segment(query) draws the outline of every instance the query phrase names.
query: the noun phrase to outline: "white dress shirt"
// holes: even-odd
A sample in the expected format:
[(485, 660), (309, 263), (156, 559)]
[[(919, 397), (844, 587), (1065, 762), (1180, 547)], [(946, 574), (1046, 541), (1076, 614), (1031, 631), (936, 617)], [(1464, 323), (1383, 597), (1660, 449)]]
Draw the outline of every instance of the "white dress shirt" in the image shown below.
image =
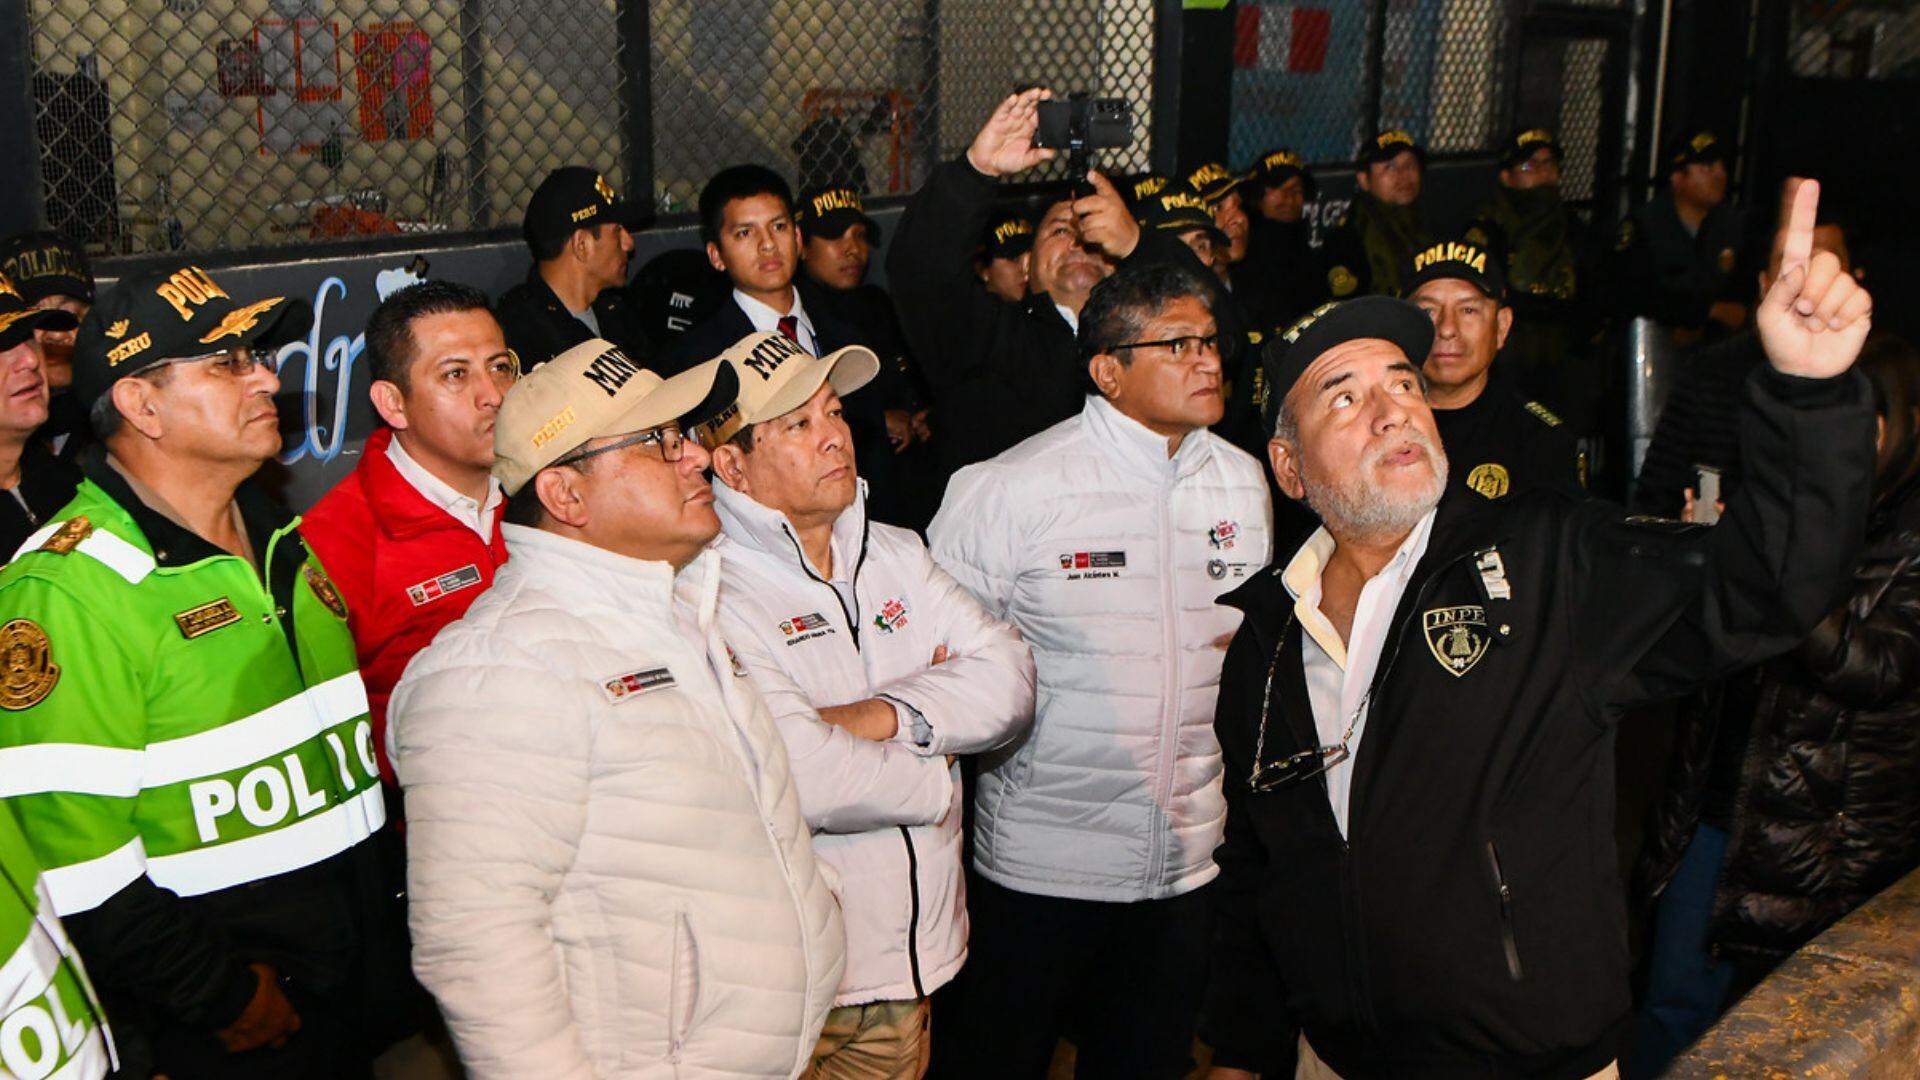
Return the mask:
[(1352, 734), (1345, 739), (1350, 754), (1325, 772), (1329, 802), (1342, 837), (1347, 835), (1353, 770), (1367, 718), (1369, 692), (1394, 615), (1413, 572), (1427, 548), (1436, 511), (1430, 510), (1417, 524), (1385, 567), (1363, 586), (1354, 613), (1350, 635), (1345, 643), (1321, 608), (1323, 570), (1336, 545), (1326, 528), (1319, 528), (1295, 554), (1282, 573), (1283, 582), (1295, 600), (1294, 615), (1304, 631), (1302, 653), (1304, 676), (1320, 746), (1338, 745), (1351, 722)]
[(488, 493), (484, 504), (458, 491), (432, 473), (406, 453), (397, 434), (388, 444), (386, 454), (401, 476), (405, 479), (431, 503), (445, 510), (459, 522), (476, 532), (484, 543), (491, 543), (494, 512), (505, 498), (499, 481), (489, 476)]
[(1077, 336), (1078, 328), (1078, 312), (1056, 303), (1056, 310), (1071, 329)]
[(759, 332), (779, 332), (778, 321), (785, 315), (796, 316), (799, 344), (815, 357), (820, 356), (819, 343), (812, 324), (803, 306), (798, 290), (791, 287), (792, 305), (788, 312), (782, 313), (737, 289), (732, 294), (735, 301), (748, 317), (755, 330)]

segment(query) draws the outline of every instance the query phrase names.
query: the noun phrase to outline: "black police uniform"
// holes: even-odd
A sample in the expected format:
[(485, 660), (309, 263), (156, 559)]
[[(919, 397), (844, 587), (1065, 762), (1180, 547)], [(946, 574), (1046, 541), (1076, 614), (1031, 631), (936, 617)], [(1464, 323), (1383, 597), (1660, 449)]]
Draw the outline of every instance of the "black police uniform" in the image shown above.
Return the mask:
[(1553, 488), (1577, 497), (1585, 495), (1578, 448), (1557, 415), (1538, 402), (1525, 400), (1506, 381), (1494, 376), (1474, 401), (1460, 408), (1432, 410), (1449, 464), (1450, 487), (1466, 489), (1488, 499), (1504, 498), (1537, 488)]
[(1722, 301), (1746, 303), (1752, 300), (1757, 263), (1751, 256), (1744, 211), (1724, 202), (1710, 209), (1696, 232), (1689, 232), (1679, 216), (1670, 191), (1662, 191), (1623, 221), (1616, 242), (1616, 271), (1621, 300), (1627, 315), (1649, 317), (1666, 326), (1693, 329), (1707, 324), (1710, 305)]
[(654, 352), (650, 338), (640, 320), (640, 314), (622, 288), (604, 289), (590, 307), (600, 330), (597, 334), (569, 311), (543, 279), (537, 265), (530, 270), (526, 281), (508, 290), (498, 301), (496, 316), (503, 329), (507, 343), (520, 358), (523, 370), (529, 370), (570, 348), (595, 337), (609, 341), (646, 367)]
[(1790, 648), (1827, 613), (1861, 543), (1873, 469), (1870, 389), (1857, 373), (1826, 380), (1795, 379), (1766, 370), (1747, 383), (1747, 436), (1768, 482), (1745, 486), (1724, 522), (1711, 529), (1632, 521), (1612, 506), (1541, 490), (1492, 502), (1456, 489), (1443, 495), (1428, 543), (1391, 621), (1355, 758), (1347, 834), (1337, 829), (1324, 783), (1313, 779), (1257, 793), (1250, 786), (1264, 714), (1263, 764), (1320, 746), (1302, 667), (1302, 634), (1277, 564), (1222, 600), (1248, 613), (1226, 656), (1215, 723), (1225, 762), (1226, 833), (1218, 858), (1214, 963), (1201, 1036), (1215, 1047), (1215, 1065), (1255, 1065), (1283, 1052), (1299, 1023), (1316, 1054), (1343, 1077), (1514, 1076), (1575, 1080), (1598, 1072), (1617, 1056), (1616, 1028), (1630, 1010), (1625, 909), (1614, 847), (1613, 730), (1626, 705), (1678, 694), (1729, 667)]

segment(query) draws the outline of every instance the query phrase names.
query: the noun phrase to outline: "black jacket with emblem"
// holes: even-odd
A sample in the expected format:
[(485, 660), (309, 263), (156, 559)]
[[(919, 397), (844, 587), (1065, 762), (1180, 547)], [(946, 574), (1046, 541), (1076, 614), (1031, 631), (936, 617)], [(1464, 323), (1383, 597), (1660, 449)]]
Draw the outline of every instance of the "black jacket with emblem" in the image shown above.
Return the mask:
[[(1624, 705), (1676, 695), (1728, 669), (1789, 648), (1828, 611), (1859, 547), (1869, 496), (1873, 455), (1867, 385), (1857, 374), (1825, 381), (1792, 380), (1767, 370), (1749, 384), (1745, 433), (1756, 476), (1714, 530), (1626, 520), (1616, 507), (1545, 491), (1489, 502), (1452, 490), (1442, 499), (1427, 548), (1394, 615), (1371, 691), (1372, 710), (1355, 760), (1347, 838), (1338, 831), (1320, 779), (1257, 794), (1249, 790), (1267, 682), (1274, 676), (1262, 761), (1272, 762), (1317, 745), (1290, 596), (1274, 567), (1223, 599), (1248, 614), (1226, 657), (1216, 724), (1225, 760), (1226, 836), (1218, 852), (1218, 928), (1203, 1032), (1224, 1066), (1272, 1060), (1301, 1028), (1322, 1059), (1347, 1080), (1392, 1077), (1587, 1077), (1615, 1058), (1614, 1029), (1630, 1009), (1625, 909), (1614, 844), (1613, 724)], [(1499, 551), (1509, 599), (1477, 570), (1479, 552)]]
[(1540, 487), (1553, 487), (1578, 497), (1585, 495), (1578, 448), (1553, 412), (1538, 402), (1526, 401), (1503, 379), (1496, 375), (1473, 402), (1456, 409), (1433, 409), (1433, 414), (1450, 466), (1450, 486), (1464, 488), (1487, 498), (1500, 498)]
[[(529, 270), (527, 280), (499, 297), (496, 312), (508, 345), (519, 357), (526, 371), (595, 336), (589, 328), (569, 311), (542, 277), (537, 265)], [(591, 305), (602, 339), (610, 341), (643, 366), (652, 368), (650, 339), (640, 324), (639, 316), (622, 287), (603, 290)]]
[(1752, 239), (1747, 236), (1745, 211), (1723, 202), (1709, 211), (1697, 230), (1689, 231), (1680, 219), (1670, 192), (1663, 191), (1623, 220), (1617, 240), (1614, 276), (1627, 315), (1644, 316), (1670, 327), (1695, 328), (1707, 323), (1710, 306), (1717, 301), (1752, 302), (1757, 263)]

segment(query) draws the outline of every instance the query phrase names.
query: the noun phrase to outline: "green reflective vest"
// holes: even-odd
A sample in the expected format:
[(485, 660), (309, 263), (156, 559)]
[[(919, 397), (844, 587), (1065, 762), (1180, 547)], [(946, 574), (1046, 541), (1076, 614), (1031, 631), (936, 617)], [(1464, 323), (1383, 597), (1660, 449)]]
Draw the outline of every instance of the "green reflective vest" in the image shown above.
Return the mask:
[(110, 1039), (96, 995), (54, 912), (36, 860), (11, 813), (0, 807), (0, 1076), (30, 1080), (58, 1076), (64, 1080), (98, 1080), (114, 1068)]
[(0, 797), (11, 805), (38, 854), (55, 908), (62, 916), (90, 910), (142, 875), (183, 897), (206, 894), (312, 865), (363, 841), (385, 820), (366, 700), (340, 595), (297, 535), (297, 520), (243, 489), (239, 502), (262, 569), (174, 528), (169, 550), (156, 551), (127, 509), (89, 478), (69, 505), (0, 574)]

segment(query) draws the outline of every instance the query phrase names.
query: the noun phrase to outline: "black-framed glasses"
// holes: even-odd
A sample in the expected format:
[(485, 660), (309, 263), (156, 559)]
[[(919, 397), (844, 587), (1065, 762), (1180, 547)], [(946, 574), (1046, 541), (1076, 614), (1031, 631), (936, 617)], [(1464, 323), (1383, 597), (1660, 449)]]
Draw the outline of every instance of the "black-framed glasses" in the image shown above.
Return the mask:
[(1186, 335), (1162, 340), (1134, 342), (1112, 346), (1112, 351), (1159, 347), (1168, 348), (1176, 360), (1198, 355), (1204, 351), (1219, 355), (1219, 334), (1206, 335)]
[(684, 457), (687, 439), (677, 425), (668, 425), (631, 436), (599, 448), (566, 456), (554, 462), (554, 466), (571, 465), (597, 456), (637, 445), (657, 445), (663, 461), (670, 464), (680, 462)]
[(1293, 615), (1289, 613), (1288, 620), (1281, 630), (1268, 671), (1263, 695), (1252, 770), (1248, 779), (1249, 790), (1256, 794), (1270, 792), (1297, 782), (1319, 776), (1351, 758), (1351, 739), (1370, 698), (1371, 688), (1365, 693), (1350, 717), (1345, 731), (1336, 743), (1323, 745), (1270, 762), (1265, 759), (1264, 747), (1274, 683), (1287, 635), (1293, 626)]

